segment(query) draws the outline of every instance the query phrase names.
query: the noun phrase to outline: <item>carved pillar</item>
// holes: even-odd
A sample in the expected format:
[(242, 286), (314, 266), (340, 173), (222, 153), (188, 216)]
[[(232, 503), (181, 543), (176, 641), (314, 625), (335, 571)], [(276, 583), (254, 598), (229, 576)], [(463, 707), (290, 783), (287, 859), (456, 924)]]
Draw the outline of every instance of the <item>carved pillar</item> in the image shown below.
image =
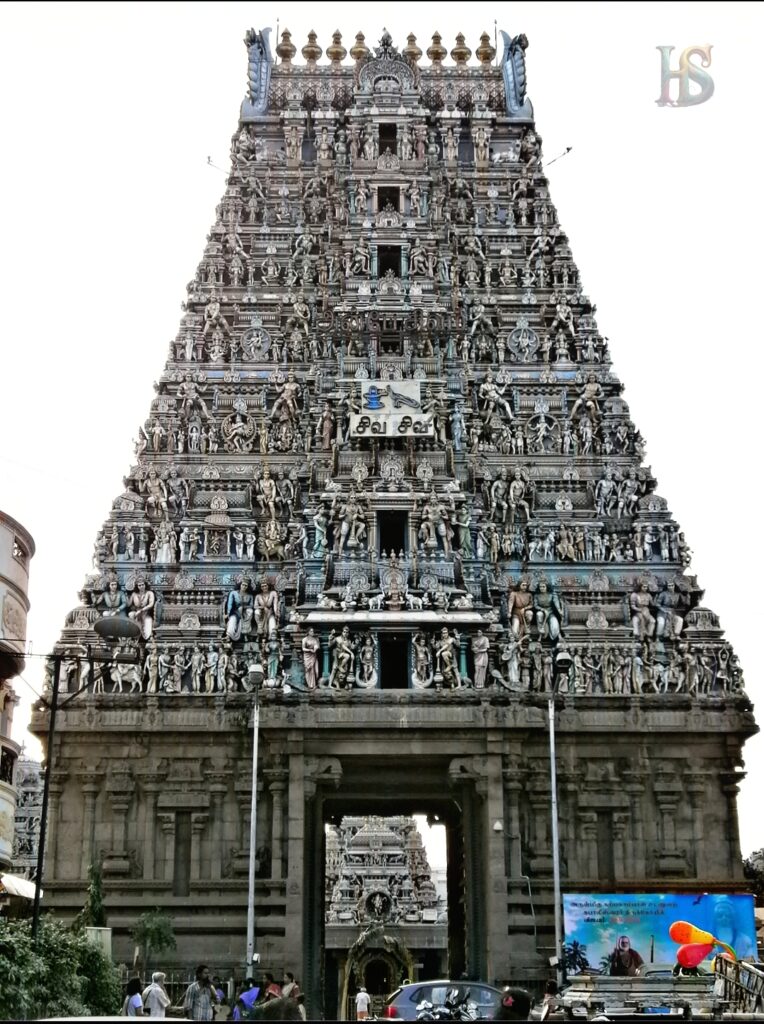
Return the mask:
[(325, 679), (328, 679), (330, 672), (330, 654), (326, 637), (325, 636), (321, 638), (321, 646), (323, 666), (322, 674)]
[(576, 817), (578, 810), (578, 797), (581, 786), (581, 780), (575, 771), (561, 766), (558, 772), (558, 792), (560, 796), (559, 815), (559, 829), (561, 852), (561, 860), (568, 877), (572, 877), (580, 873), (576, 860), (577, 855), (576, 840)]
[(520, 822), (519, 795), (523, 788), (523, 783), (519, 776), (519, 763), (514, 759), (504, 771), (504, 787), (506, 795), (506, 836), (508, 871), (510, 879), (518, 879), (522, 874), (522, 854)]
[(127, 811), (129, 807), (129, 798), (123, 794), (118, 798), (112, 797), (113, 821), (112, 835), (113, 837), (113, 850), (116, 852), (124, 852), (125, 844), (126, 820)]
[(401, 276), (403, 280), (409, 277), (409, 258), (410, 244), (403, 244), (401, 247)]
[(705, 799), (707, 777), (706, 773), (688, 771), (685, 775), (685, 788), (690, 797), (691, 815), (692, 841), (691, 845), (694, 871), (696, 878), (706, 877), (708, 870), (705, 855), (705, 844), (703, 840), (703, 810)]
[(628, 866), (629, 876), (635, 878), (644, 877), (646, 872), (645, 839), (643, 823), (642, 801), (645, 788), (643, 774), (639, 772), (624, 772), (625, 784), (623, 788), (628, 795), (630, 803), (631, 839), (631, 848)]
[(742, 873), (742, 866), (740, 849), (739, 828), (737, 809), (737, 796), (739, 792), (739, 783), (745, 776), (744, 772), (732, 770), (727, 772), (722, 772), (720, 777), (723, 792), (727, 802), (727, 808), (728, 862), (729, 878), (734, 879), (740, 878)]
[(222, 856), (228, 840), (224, 811), (224, 804), (227, 788), (225, 780), (226, 774), (221, 772), (210, 776), (210, 786), (212, 814), (211, 831), (210, 866), (210, 879), (215, 880), (222, 878)]
[(508, 929), (508, 902), (505, 829), (506, 818), (504, 794), (502, 783), (502, 755), (503, 737), (492, 733), (487, 739), (487, 752), (482, 764), (484, 775), (475, 788), (478, 794), (482, 798), (483, 812), (480, 816), (480, 825), (486, 847), (485, 896), (484, 928), (485, 950), (482, 976), (500, 976), (504, 959), (504, 950)]
[(93, 859), (93, 849), (95, 818), (95, 805), (97, 796), (100, 789), (100, 783), (93, 777), (93, 773), (88, 772), (86, 779), (82, 785), (84, 803), (82, 827), (82, 843), (80, 873), (80, 877), (84, 879), (88, 878), (88, 871)]
[(271, 845), (271, 878), (276, 879), (281, 879), (283, 871), (283, 806), (284, 794), (287, 784), (287, 773), (281, 769), (266, 770), (265, 775), (269, 783), (272, 804)]
[(190, 878), (191, 882), (198, 881), (201, 879), (201, 838), (207, 824), (209, 814), (205, 812), (196, 812), (191, 815), (191, 851)]
[(286, 855), (288, 884), (285, 923), (285, 943), (294, 963), (299, 965), (303, 962), (304, 950), (303, 909), (305, 842), (306, 829), (305, 820), (306, 806), (304, 782), (304, 769), (302, 736), (299, 740), (290, 741), (288, 783), (288, 795), (286, 807)]
[(165, 882), (172, 883), (174, 874), (175, 842), (175, 816), (174, 812), (158, 814), (158, 821), (165, 837), (164, 864), (163, 876)]
[(578, 818), (581, 854), (579, 862), (586, 877), (594, 879), (598, 877), (597, 838), (598, 821), (596, 812), (590, 811), (581, 811)]
[(147, 881), (153, 880), (155, 875), (156, 847), (156, 834), (157, 824), (156, 817), (157, 799), (160, 787), (159, 782), (143, 782), (143, 789), (145, 797), (144, 818), (143, 878)]
[(628, 812), (614, 812), (612, 816), (613, 856), (614, 873), (616, 881), (628, 877), (626, 850), (628, 845), (626, 839), (628, 833), (629, 817)]
[(56, 878), (56, 861), (60, 804), (60, 800), (66, 777), (66, 773), (57, 774), (56, 778), (51, 780), (49, 791), (48, 822), (48, 835), (44, 868), (47, 876), (52, 878)]
[(462, 634), (459, 647), (459, 657), (460, 665), (459, 669), (462, 680), (465, 680), (469, 678), (468, 674), (467, 659), (467, 642), (466, 637)]

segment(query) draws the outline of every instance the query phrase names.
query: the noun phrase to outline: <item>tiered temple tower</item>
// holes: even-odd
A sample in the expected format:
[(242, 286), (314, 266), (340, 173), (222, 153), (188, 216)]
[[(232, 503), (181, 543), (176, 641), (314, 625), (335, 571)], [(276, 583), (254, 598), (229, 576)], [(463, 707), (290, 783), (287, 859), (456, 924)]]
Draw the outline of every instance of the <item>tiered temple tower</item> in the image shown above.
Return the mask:
[[(346, 1006), (361, 984), (365, 985), (373, 1000), (382, 999), (393, 990), (402, 976), (413, 977), (417, 962), (424, 977), (444, 977), (447, 971), (447, 908), (437, 891), (421, 836), (413, 818), (400, 816), (386, 818), (345, 816), (337, 825), (327, 824), (325, 894), (325, 948), (340, 981), (339, 1004)], [(384, 944), (385, 929), (394, 928), (396, 943)]]
[[(450, 54), (436, 33), (424, 63), (414, 35), (400, 51), (386, 32), (372, 50), (359, 32), (348, 56), (337, 32), (325, 54), (311, 31), (299, 65), (287, 30), (272, 57), (267, 31), (247, 33), (248, 88), (232, 144), (230, 176), (128, 473), (96, 543), (93, 566), (61, 634), (65, 688), (91, 684), (60, 716), (51, 794), (45, 901), (66, 916), (81, 908), (91, 861), (101, 861), (117, 956), (129, 957), (128, 929), (142, 909), (161, 905), (174, 915), (180, 964), (210, 959), (221, 971), (243, 962), (251, 792), (253, 664), (264, 665), (258, 784), (257, 948), (264, 968), (297, 972), (313, 1010), (331, 1004), (339, 985), (324, 963), (325, 823), (345, 815), (435, 813), (448, 828), (449, 972), (529, 982), (546, 976), (554, 939), (547, 697), (557, 692), (562, 882), (567, 891), (735, 888), (742, 878), (735, 803), (744, 740), (756, 731), (738, 663), (689, 568), (688, 546), (654, 480), (548, 189), (526, 84), (526, 36), (505, 36), (499, 61), (486, 33), (472, 55), (461, 34)], [(83, 655), (112, 656), (92, 628), (98, 617), (130, 615), (141, 628), (138, 666), (125, 660), (126, 643), (104, 670)], [(43, 736), (48, 714), (39, 706), (32, 727)]]

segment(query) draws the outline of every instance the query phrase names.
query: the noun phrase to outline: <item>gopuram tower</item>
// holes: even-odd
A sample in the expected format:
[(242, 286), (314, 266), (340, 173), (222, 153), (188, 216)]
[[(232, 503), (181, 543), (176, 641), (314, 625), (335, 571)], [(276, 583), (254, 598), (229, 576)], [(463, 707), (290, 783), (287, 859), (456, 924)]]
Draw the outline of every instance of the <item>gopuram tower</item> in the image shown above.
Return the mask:
[[(505, 36), (499, 63), (486, 33), (472, 55), (461, 34), (450, 54), (436, 33), (424, 59), (413, 34), (400, 50), (387, 33), (371, 50), (359, 32), (348, 54), (336, 32), (324, 56), (312, 31), (296, 65), (296, 48), (285, 30), (272, 57), (268, 30), (247, 32), (248, 88), (232, 143), (230, 174), (130, 467), (96, 542), (93, 566), (61, 633), (62, 690), (89, 689), (59, 713), (54, 752), (44, 902), (66, 918), (82, 908), (91, 863), (101, 864), (117, 959), (130, 959), (129, 929), (142, 911), (158, 906), (173, 916), (178, 948), (167, 968), (205, 962), (240, 973), (245, 956), (255, 696), (260, 703), (256, 833), (255, 944), (263, 968), (299, 975), (312, 1012), (336, 1010), (343, 966), (325, 964), (325, 825), (348, 816), (429, 814), (445, 824), (448, 838), (448, 967), (450, 976), (528, 982), (545, 977), (554, 947), (548, 700), (556, 692), (561, 881), (564, 891), (687, 891), (742, 887), (736, 808), (742, 745), (756, 730), (739, 665), (689, 566), (691, 553), (653, 477), (548, 189), (526, 83), (526, 36)], [(140, 626), (140, 639), (114, 647), (94, 632), (99, 618), (125, 616)], [(32, 728), (44, 738), (49, 714), (38, 704)], [(395, 934), (394, 894), (387, 894), (389, 932)]]

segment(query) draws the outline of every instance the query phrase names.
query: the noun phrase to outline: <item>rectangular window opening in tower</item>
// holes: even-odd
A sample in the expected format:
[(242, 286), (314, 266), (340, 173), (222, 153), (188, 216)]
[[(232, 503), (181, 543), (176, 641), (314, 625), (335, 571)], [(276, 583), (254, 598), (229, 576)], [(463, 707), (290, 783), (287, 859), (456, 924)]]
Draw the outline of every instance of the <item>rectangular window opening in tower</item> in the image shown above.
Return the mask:
[(394, 155), (397, 151), (397, 125), (394, 123), (381, 123), (379, 127), (379, 151), (381, 155), (388, 147)]
[(389, 554), (393, 552), (397, 554), (408, 551), (408, 515), (405, 511), (389, 510), (377, 512), (377, 523), (378, 549)]
[(380, 634), (379, 644), (380, 656), (380, 688), (384, 690), (399, 689), (405, 689), (409, 687), (409, 638), (406, 633), (397, 633)]
[(383, 211), (389, 203), (396, 212), (401, 212), (401, 191), (399, 187), (385, 186), (380, 186), (378, 193), (378, 207), (379, 211)]
[(383, 279), (388, 270), (392, 270), (396, 277), (401, 277), (401, 250), (400, 246), (380, 246), (378, 252), (379, 265), (378, 276)]

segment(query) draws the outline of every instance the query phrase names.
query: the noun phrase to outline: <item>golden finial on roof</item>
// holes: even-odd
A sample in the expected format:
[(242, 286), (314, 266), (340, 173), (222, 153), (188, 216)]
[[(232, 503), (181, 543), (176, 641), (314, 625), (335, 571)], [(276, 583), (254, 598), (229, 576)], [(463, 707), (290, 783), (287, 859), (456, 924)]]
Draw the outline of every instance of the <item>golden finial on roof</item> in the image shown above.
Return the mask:
[(332, 43), (326, 48), (326, 54), (330, 59), (333, 66), (338, 66), (347, 54), (346, 48), (340, 44), (342, 37), (340, 31), (336, 30), (332, 35)]
[(432, 37), (432, 44), (427, 51), (427, 55), (430, 59), (433, 65), (440, 65), (447, 54), (447, 50), (442, 44), (442, 38), (438, 32), (435, 32)]
[(487, 66), (491, 64), (496, 53), (495, 47), (491, 45), (489, 33), (483, 32), (480, 37), (480, 44), (476, 49), (475, 53), (483, 66)]
[(416, 63), (421, 57), (423, 51), (416, 44), (416, 36), (412, 33), (407, 36), (407, 46), (403, 49), (402, 53), (411, 60)]
[(465, 44), (465, 38), (463, 33), (458, 33), (456, 37), (456, 45), (451, 51), (451, 57), (459, 67), (464, 66), (467, 62), (472, 52)]
[(365, 56), (371, 52), (365, 44), (365, 36), (361, 31), (356, 34), (354, 45), (350, 48), (350, 55), (357, 63)]
[(314, 66), (323, 53), (322, 49), (317, 43), (317, 33), (312, 29), (308, 34), (308, 42), (302, 48), (301, 52), (306, 61), (309, 66)]
[(281, 59), (283, 64), (290, 64), (297, 51), (296, 47), (291, 41), (291, 32), (286, 28), (281, 35), (281, 39), (276, 48), (276, 53)]

